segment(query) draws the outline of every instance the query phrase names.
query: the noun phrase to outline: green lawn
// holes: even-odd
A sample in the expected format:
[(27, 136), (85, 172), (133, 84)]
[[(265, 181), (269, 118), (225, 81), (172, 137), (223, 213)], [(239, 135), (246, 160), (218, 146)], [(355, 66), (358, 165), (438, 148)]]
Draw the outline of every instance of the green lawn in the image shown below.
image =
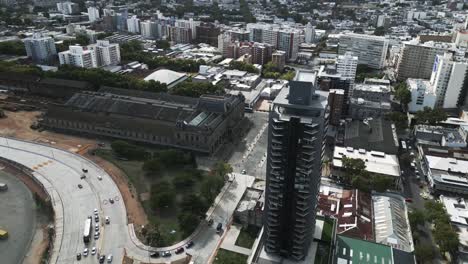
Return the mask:
[[(151, 206), (150, 200), (142, 201), (142, 204), (148, 217), (150, 223), (155, 224), (159, 226), (163, 242), (162, 246), (171, 245), (183, 239), (182, 233), (179, 227), (177, 217), (180, 212), (177, 203), (182, 200), (184, 194), (198, 192), (200, 188), (201, 183), (206, 175), (203, 171), (201, 178), (197, 178), (193, 186), (186, 188), (177, 190), (176, 201), (173, 206), (165, 209), (158, 210), (154, 210)], [(143, 161), (136, 161), (120, 160), (115, 156), (111, 150), (98, 149), (95, 153), (100, 157), (112, 163), (121, 169), (126, 175), (130, 183), (135, 186), (138, 194), (146, 193), (150, 192), (151, 186), (162, 181), (166, 181), (172, 184), (172, 180), (179, 174), (186, 173), (186, 168), (181, 168), (170, 170), (164, 170), (157, 174), (153, 175), (147, 175), (142, 169)]]
[(235, 243), (235, 245), (246, 248), (251, 249), (259, 232), (259, 228), (252, 226), (246, 228), (242, 228), (237, 239)]
[(215, 264), (243, 264), (247, 262), (248, 256), (233, 252), (222, 249), (219, 249), (217, 254), (213, 262)]

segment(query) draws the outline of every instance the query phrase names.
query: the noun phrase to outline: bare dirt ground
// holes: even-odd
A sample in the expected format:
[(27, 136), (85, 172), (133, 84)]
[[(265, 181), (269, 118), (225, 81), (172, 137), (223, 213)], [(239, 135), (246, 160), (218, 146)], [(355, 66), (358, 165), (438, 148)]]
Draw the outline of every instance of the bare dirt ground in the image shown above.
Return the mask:
[(137, 225), (144, 225), (148, 222), (147, 217), (137, 197), (135, 190), (130, 188), (126, 176), (122, 171), (112, 164), (98, 157), (86, 154), (88, 151), (97, 147), (97, 141), (87, 138), (57, 133), (50, 131), (40, 131), (29, 128), (43, 112), (37, 111), (28, 112), (22, 111), (15, 112), (5, 111), (7, 118), (0, 119), (0, 135), (47, 144), (56, 147), (83, 155), (95, 162), (109, 173), (118, 186), (124, 200), (128, 214), (128, 221)]

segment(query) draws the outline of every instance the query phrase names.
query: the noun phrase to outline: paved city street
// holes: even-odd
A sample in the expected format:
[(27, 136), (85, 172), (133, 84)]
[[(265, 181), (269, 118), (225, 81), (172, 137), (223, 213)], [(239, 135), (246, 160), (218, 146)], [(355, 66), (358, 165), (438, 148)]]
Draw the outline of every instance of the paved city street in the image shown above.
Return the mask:
[(255, 112), (247, 116), (252, 121), (252, 126), (247, 135), (236, 145), (228, 162), (232, 165), (234, 171), (240, 173), (245, 170), (246, 174), (253, 176), (260, 179), (265, 179), (266, 167), (266, 162), (268, 139), (268, 113), (262, 112)]
[[(143, 247), (131, 239), (127, 221), (125, 205), (116, 185), (112, 180), (110, 176), (95, 164), (75, 154), (46, 146), (12, 139), (0, 138), (0, 156), (23, 165), (33, 170), (33, 174), (45, 187), (51, 195), (56, 217), (55, 224), (57, 233), (51, 258), (52, 263), (77, 263), (76, 254), (82, 252), (85, 247), (89, 248), (96, 246), (99, 254), (112, 254), (116, 263), (121, 263), (125, 252), (137, 260), (154, 263), (159, 263), (183, 258), (185, 254), (177, 255), (173, 254), (171, 258), (157, 259), (148, 259), (149, 252), (147, 247)], [(210, 216), (216, 223), (220, 222), (225, 226), (229, 223), (234, 209), (244, 193), (246, 187), (253, 183), (254, 177), (238, 174), (232, 183), (225, 187), (225, 192), (220, 194)], [(193, 238), (195, 245), (188, 253), (196, 255), (197, 263), (205, 263), (210, 257), (219, 245), (222, 237), (217, 234), (212, 226), (202, 226), (198, 235)], [(99, 223), (101, 233), (99, 239), (93, 240), (86, 246), (83, 241), (83, 231), (85, 219), (93, 214), (94, 207), (98, 209), (101, 221)], [(173, 250), (189, 241), (183, 241), (173, 246), (160, 249), (153, 248), (149, 251)], [(95, 256), (84, 257), (79, 263), (95, 263)], [(104, 225), (104, 216), (109, 216), (111, 220), (109, 225)], [(80, 179), (83, 175), (87, 175), (85, 179)], [(82, 188), (78, 188), (78, 184), (82, 184)], [(81, 169), (87, 169), (86, 174)], [(109, 202), (112, 197), (114, 203)]]

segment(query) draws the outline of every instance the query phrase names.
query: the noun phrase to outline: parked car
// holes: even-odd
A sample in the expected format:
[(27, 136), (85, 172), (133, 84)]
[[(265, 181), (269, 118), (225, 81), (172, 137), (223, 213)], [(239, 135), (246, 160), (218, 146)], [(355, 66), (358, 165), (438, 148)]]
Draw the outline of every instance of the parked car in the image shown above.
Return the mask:
[(160, 257), (160, 253), (158, 252), (154, 252), (149, 256), (152, 258), (159, 258)]
[(105, 218), (105, 222), (106, 224), (110, 224), (110, 220), (109, 216), (106, 216)]
[(184, 248), (182, 247), (178, 248), (175, 250), (176, 255), (177, 254), (180, 254), (184, 252)]
[(91, 255), (95, 255), (96, 253), (96, 247), (93, 247), (91, 251)]
[(78, 184), (78, 188), (81, 189), (84, 187), (80, 184)]
[(169, 257), (173, 254), (170, 253), (170, 251), (166, 251), (162, 253), (162, 256), (165, 257)]
[(221, 233), (222, 229), (222, 223), (218, 223), (217, 227), (216, 228), (216, 233), (219, 233), (217, 234)]
[(89, 172), (88, 171), (88, 170), (84, 168), (81, 170), (85, 173)]
[(86, 256), (84, 257), (88, 256), (89, 251), (88, 248), (85, 248), (83, 251), (83, 256)]
[(113, 256), (112, 255), (108, 255), (107, 260), (108, 263), (111, 263), (113, 259)]
[(100, 264), (104, 263), (105, 259), (105, 255), (101, 255), (99, 258), (99, 263), (102, 263)]
[(409, 203), (412, 203), (414, 201), (410, 198), (406, 198), (405, 201)]
[(186, 246), (187, 249), (191, 248), (194, 244), (194, 242), (193, 241), (189, 241)]
[(76, 258), (77, 260), (81, 260), (81, 253), (77, 253)]
[(112, 205), (114, 203), (114, 199), (110, 198), (109, 201)]

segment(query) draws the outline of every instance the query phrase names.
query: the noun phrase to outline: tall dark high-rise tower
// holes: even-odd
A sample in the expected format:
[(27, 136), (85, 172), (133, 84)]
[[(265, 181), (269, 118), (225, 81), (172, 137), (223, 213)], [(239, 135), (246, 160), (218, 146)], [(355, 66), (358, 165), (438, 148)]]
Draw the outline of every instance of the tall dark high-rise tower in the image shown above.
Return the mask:
[(284, 88), (274, 100), (269, 119), (269, 128), (266, 194), (266, 209), (264, 221), (265, 235), (265, 248), (266, 252), (297, 260), (303, 259), (307, 254), (314, 233), (317, 200), (319, 190), (324, 140), (328, 125), (328, 92), (322, 91), (315, 91), (315, 73), (299, 70), (294, 80), (290, 82), (289, 87)]

